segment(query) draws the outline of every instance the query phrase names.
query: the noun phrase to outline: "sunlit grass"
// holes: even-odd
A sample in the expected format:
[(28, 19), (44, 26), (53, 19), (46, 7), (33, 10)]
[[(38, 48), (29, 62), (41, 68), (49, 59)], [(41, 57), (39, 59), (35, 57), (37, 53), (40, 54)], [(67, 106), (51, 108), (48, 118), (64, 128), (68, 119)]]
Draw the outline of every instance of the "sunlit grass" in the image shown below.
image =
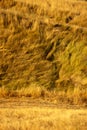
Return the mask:
[(64, 130), (86, 130), (87, 126), (87, 111), (82, 109), (74, 110), (70, 109), (72, 110), (60, 109), (62, 110), (55, 108), (43, 108), (35, 107), (32, 107), (28, 108), (19, 108), (11, 109), (13, 108), (7, 109), (9, 108), (1, 109), (0, 107), (0, 130), (7, 130), (5, 129), (14, 130), (12, 129), (17, 130), (35, 130)]

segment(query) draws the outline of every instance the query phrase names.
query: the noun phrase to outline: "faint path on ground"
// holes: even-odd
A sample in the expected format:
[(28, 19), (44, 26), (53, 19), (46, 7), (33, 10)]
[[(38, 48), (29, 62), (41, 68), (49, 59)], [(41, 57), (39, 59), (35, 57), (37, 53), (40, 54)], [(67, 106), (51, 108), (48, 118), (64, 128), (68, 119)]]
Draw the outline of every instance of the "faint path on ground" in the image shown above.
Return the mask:
[(86, 109), (87, 107), (85, 106), (73, 105), (61, 103), (53, 102), (41, 99), (36, 99), (26, 98), (28, 99), (14, 98), (7, 99), (3, 98), (5, 99), (0, 99), (0, 108), (20, 108), (18, 107), (22, 108), (35, 107), (41, 107), (41, 108), (45, 107), (48, 108), (46, 107), (51, 108), (56, 108), (63, 109), (61, 108), (66, 109), (82, 109), (80, 108), (84, 109), (82, 108)]

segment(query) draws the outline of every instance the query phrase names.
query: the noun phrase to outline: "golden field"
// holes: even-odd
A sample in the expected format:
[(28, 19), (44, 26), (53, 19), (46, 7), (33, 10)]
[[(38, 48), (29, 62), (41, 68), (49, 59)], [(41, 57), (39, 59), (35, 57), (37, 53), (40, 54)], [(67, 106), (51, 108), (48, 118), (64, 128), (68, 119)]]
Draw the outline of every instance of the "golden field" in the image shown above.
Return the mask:
[(87, 109), (83, 108), (75, 107), (75, 105), (72, 109), (71, 106), (65, 106), (53, 104), (49, 102), (41, 100), (37, 100), (34, 102), (31, 100), (26, 100), (26, 101), (22, 99), (15, 100), (11, 99), (12, 100), (3, 100), (2, 104), (0, 99), (0, 130), (86, 130), (87, 128)]

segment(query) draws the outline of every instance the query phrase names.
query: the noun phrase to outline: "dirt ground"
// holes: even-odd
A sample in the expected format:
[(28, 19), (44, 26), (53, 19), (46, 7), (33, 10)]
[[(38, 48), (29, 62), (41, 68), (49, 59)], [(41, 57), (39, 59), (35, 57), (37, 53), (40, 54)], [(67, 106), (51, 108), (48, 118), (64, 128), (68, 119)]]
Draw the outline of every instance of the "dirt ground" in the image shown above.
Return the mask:
[(87, 130), (87, 111), (86, 107), (78, 106), (73, 106), (62, 104), (58, 104), (55, 102), (52, 103), (52, 102), (46, 100), (40, 99), (28, 99), (30, 98), (17, 99), (11, 98), (13, 99), (0, 99), (0, 130), (49, 130), (47, 129), (52, 130)]

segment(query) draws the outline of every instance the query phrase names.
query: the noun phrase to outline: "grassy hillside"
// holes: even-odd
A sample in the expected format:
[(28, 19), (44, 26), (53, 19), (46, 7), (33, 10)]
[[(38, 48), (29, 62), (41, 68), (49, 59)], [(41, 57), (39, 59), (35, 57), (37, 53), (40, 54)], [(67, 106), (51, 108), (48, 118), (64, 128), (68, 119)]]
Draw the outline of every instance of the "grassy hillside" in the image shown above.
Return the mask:
[[(43, 2), (40, 0), (24, 0), (26, 1), (20, 0), (1, 0), (0, 3), (0, 90), (1, 96), (7, 96), (11, 94), (15, 96), (20, 90), (20, 95), (25, 95), (29, 96), (36, 95), (44, 95), (46, 90), (50, 90), (55, 91), (59, 95), (67, 96), (70, 99), (77, 97), (82, 102), (86, 102), (87, 98), (87, 2), (82, 0), (43, 0)], [(78, 101), (75, 99), (76, 103)]]

